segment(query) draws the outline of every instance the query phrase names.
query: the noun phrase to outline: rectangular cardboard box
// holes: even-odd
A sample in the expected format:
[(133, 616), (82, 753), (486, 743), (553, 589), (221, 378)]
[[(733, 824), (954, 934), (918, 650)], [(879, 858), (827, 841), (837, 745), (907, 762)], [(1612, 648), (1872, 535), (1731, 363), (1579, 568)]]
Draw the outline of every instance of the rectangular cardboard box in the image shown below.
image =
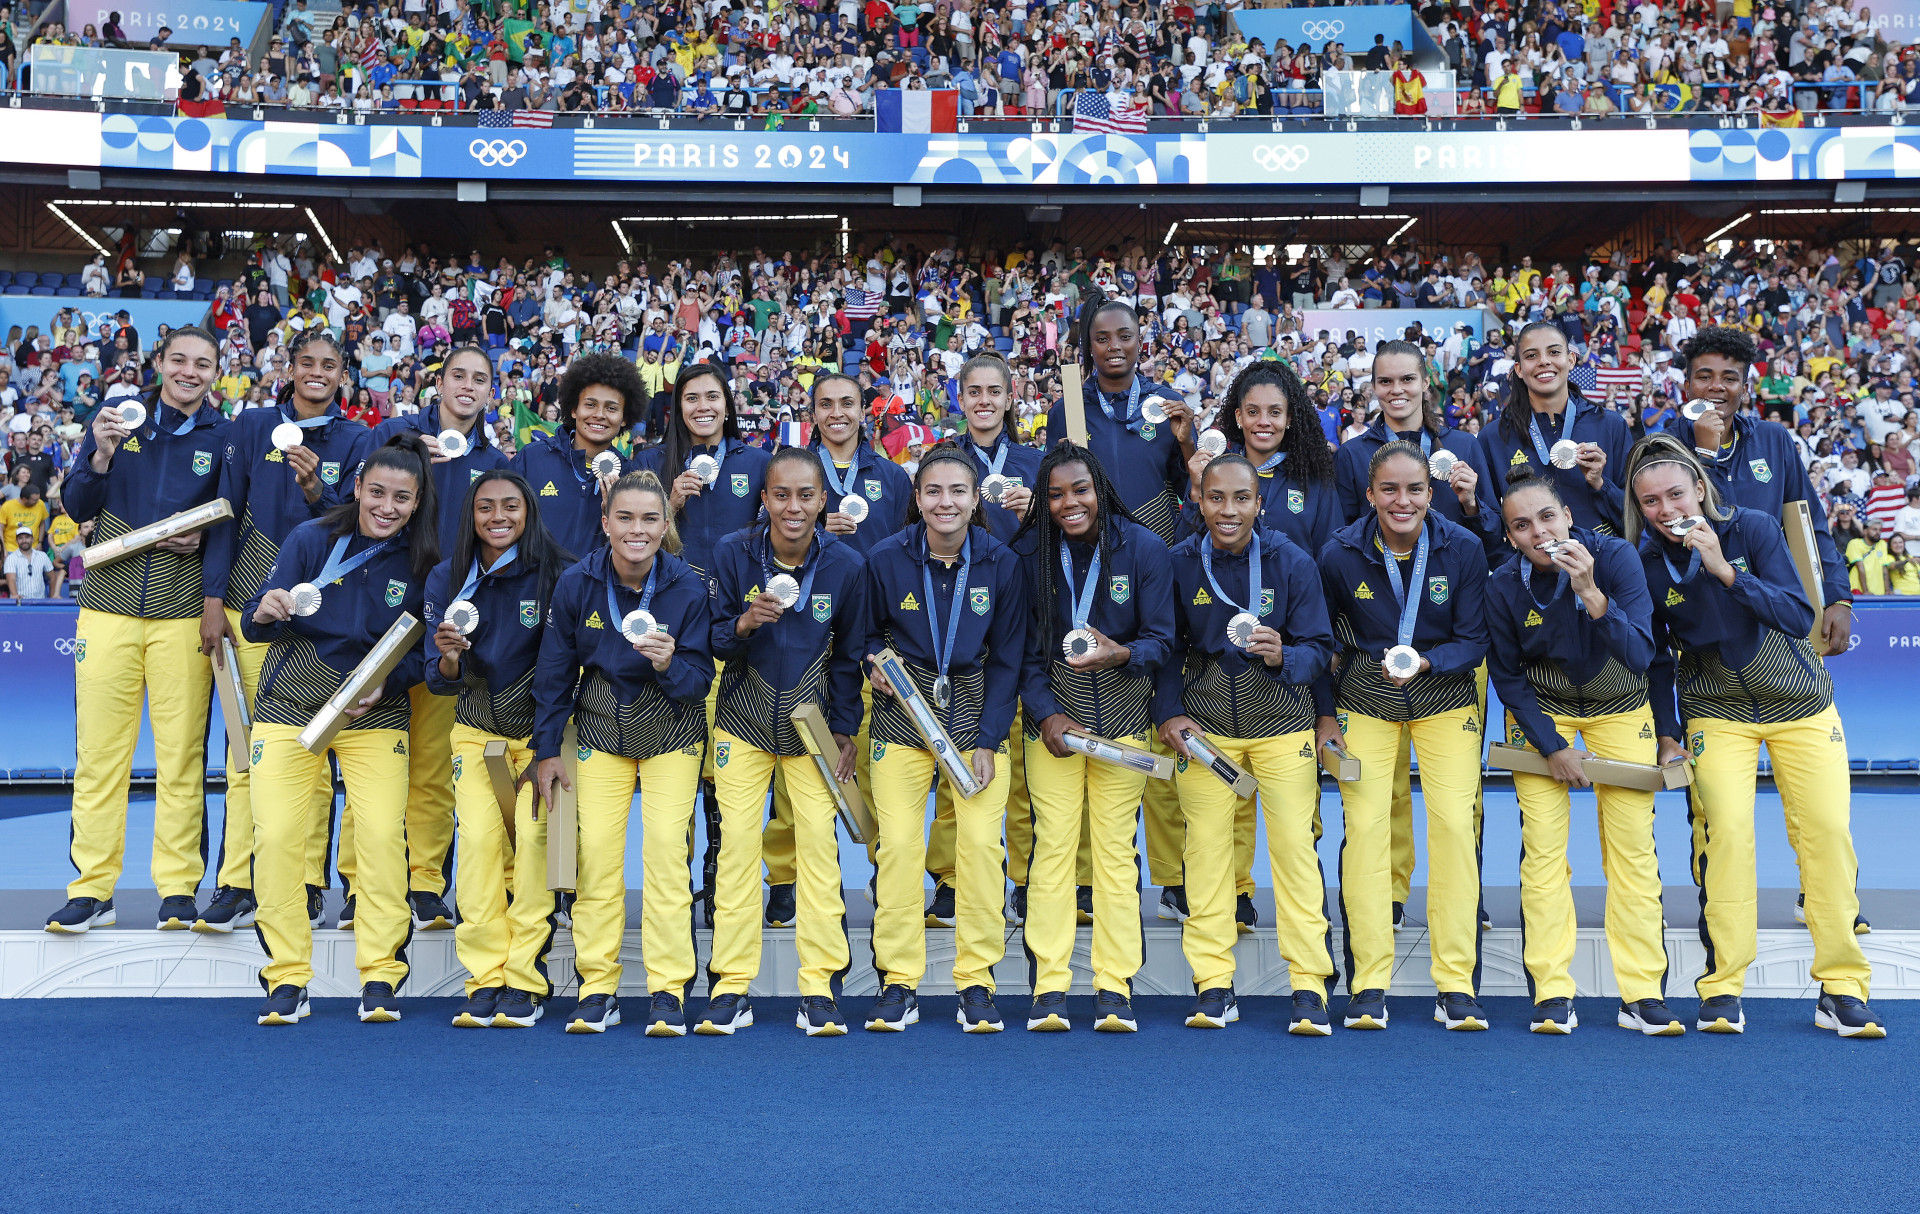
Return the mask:
[(232, 639), (222, 636), (218, 658), (213, 667), (213, 680), (217, 691), (227, 738), (229, 767), (232, 772), (245, 773), (250, 770), (250, 713)]
[(863, 845), (877, 837), (877, 830), (855, 780), (839, 781), (832, 774), (839, 752), (821, 707), (809, 702), (796, 707), (791, 715), (802, 740), (809, 752), (818, 762), (822, 775), (835, 799), (837, 811), (852, 842)]
[(132, 556), (151, 548), (166, 539), (203, 530), (233, 517), (230, 503), (225, 498), (216, 498), (209, 502), (189, 509), (87, 548), (82, 553), (83, 569), (91, 569)]
[(553, 800), (548, 804), (547, 849), (547, 883), (550, 891), (574, 891), (577, 887), (578, 828), (577, 823), (578, 738), (575, 726), (571, 718), (565, 728), (561, 756), (565, 781), (556, 785)]
[(494, 738), (483, 745), (483, 760), (491, 788), (501, 812), (509, 848), (517, 848), (517, 827), (516, 818), (517, 796), (516, 781), (507, 753), (508, 744), (504, 739)]
[(1814, 610), (1815, 620), (1810, 639), (1817, 654), (1828, 656), (1822, 633), (1822, 618), (1825, 607), (1821, 562), (1809, 507), (1804, 501), (1787, 501), (1784, 505), (1781, 521), (1791, 556), (1803, 588)]
[[(1692, 763), (1683, 761), (1660, 765), (1641, 764), (1603, 759), (1587, 755), (1582, 764), (1585, 773), (1592, 782), (1649, 791), (1675, 790), (1692, 785)], [(1494, 743), (1489, 747), (1488, 764), (1493, 767), (1550, 776), (1547, 758), (1530, 748)]]
[(411, 647), (419, 643), (424, 631), (421, 621), (410, 613), (403, 612), (300, 734), (298, 739), (304, 748), (317, 755), (324, 754), (346, 722), (345, 711), (374, 688), (380, 686)]
[(1133, 772), (1146, 774), (1150, 778), (1165, 780), (1171, 779), (1174, 773), (1174, 762), (1172, 758), (1077, 730), (1066, 730), (1064, 736), (1066, 745), (1077, 752)]

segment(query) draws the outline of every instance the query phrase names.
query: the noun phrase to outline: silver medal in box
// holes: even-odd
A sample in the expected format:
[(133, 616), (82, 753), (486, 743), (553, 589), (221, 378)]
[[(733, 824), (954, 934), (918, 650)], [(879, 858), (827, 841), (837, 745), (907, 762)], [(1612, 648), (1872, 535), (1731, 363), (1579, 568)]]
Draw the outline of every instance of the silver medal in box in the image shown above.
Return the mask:
[(592, 459), (591, 466), (593, 473), (602, 479), (610, 479), (620, 476), (621, 464), (620, 458), (614, 451), (603, 451)]
[(1212, 457), (1216, 457), (1225, 452), (1227, 445), (1227, 439), (1224, 433), (1217, 429), (1208, 429), (1200, 435), (1196, 445), (1198, 450)]
[(1683, 537), (1706, 520), (1701, 516), (1690, 516), (1678, 519), (1666, 524), (1669, 531), (1676, 537)]

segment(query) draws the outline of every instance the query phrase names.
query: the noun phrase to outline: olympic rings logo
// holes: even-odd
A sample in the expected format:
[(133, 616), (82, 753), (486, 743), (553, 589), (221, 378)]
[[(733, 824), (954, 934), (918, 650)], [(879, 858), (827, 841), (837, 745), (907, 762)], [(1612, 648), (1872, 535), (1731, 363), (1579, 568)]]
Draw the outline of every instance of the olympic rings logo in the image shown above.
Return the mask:
[(528, 149), (523, 140), (515, 139), (510, 141), (497, 139), (492, 140), (474, 139), (469, 148), (470, 154), (483, 166), (510, 167), (526, 156)]
[(1302, 38), (1312, 41), (1330, 40), (1337, 37), (1345, 31), (1344, 21), (1337, 20), (1309, 21), (1302, 24), (1301, 31)]
[(60, 637), (53, 642), (56, 652), (62, 655), (71, 656), (75, 651), (77, 644), (77, 638), (71, 637)]
[(1304, 145), (1259, 145), (1252, 151), (1251, 156), (1261, 168), (1270, 173), (1282, 171), (1291, 172), (1298, 170), (1309, 158), (1309, 148)]

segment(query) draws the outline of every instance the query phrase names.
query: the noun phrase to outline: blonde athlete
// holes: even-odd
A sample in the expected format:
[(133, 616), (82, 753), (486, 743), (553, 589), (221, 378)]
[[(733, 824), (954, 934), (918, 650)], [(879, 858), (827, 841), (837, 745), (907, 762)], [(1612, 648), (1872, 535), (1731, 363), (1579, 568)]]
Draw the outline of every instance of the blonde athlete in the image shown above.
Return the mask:
[(783, 776), (792, 808), (798, 893), (794, 940), (799, 959), (801, 1003), (795, 1023), (810, 1036), (838, 1036), (847, 1031), (835, 999), (851, 961), (845, 929), (834, 798), (791, 720), (794, 708), (808, 703), (824, 709), (838, 749), (833, 761), (840, 778), (852, 777), (861, 715), (865, 560), (851, 545), (817, 527), (827, 502), (825, 473), (815, 452), (802, 446), (776, 452), (765, 469), (764, 521), (723, 538), (713, 556), (712, 652), (723, 663), (713, 736), (720, 823), (708, 1007), (695, 1032), (724, 1036), (754, 1023), (747, 988), (759, 971), (761, 938), (761, 842), (769, 789), (777, 773)]
[[(1023, 740), (1031, 808), (1023, 833), (1030, 842), (1024, 941), (1034, 999), (1026, 1026), (1032, 1031), (1066, 1031), (1071, 1027), (1066, 1005), (1077, 916), (1076, 860), (1085, 840), (1090, 853), (1096, 1031), (1133, 1031), (1138, 1028), (1130, 1003), (1131, 983), (1143, 959), (1135, 841), (1137, 813), (1148, 776), (1068, 750), (1063, 737), (1069, 729), (1147, 749), (1154, 678), (1174, 643), (1173, 574), (1167, 550), (1156, 535), (1131, 520), (1093, 453), (1066, 441), (1051, 448), (1034, 472), (1039, 493), (1014, 544), (1026, 562), (1032, 611), (1021, 691), (1029, 724)], [(1070, 653), (1064, 643), (1077, 636), (1084, 646)], [(1017, 834), (1010, 815), (1009, 844)]]
[[(671, 552), (678, 547), (667, 492), (653, 472), (625, 474), (609, 491), (602, 523), (610, 543), (570, 568), (557, 583), (536, 669), (534, 741), (542, 799), (551, 806), (557, 786), (569, 786), (560, 752), (569, 715), (576, 727), (578, 850), (577, 897), (571, 919), (581, 995), (566, 1031), (600, 1034), (622, 1022), (617, 994), (622, 972), (620, 953), (626, 919), (625, 852), (635, 782), (641, 794), (643, 857), (642, 931), (649, 992), (647, 1036), (685, 1036), (684, 1000), (696, 975), (687, 850), (707, 731), (705, 700), (713, 677), (708, 590), (700, 575)], [(622, 628), (637, 612), (651, 616), (653, 628), (635, 642)]]
[[(496, 469), (480, 474), (463, 505), (468, 523), (426, 584), (425, 682), (432, 694), (455, 699), (455, 723), (450, 734), (457, 820), (456, 875), (462, 915), (455, 932), (456, 952), (467, 973), (464, 1002), (451, 1021), (457, 1027), (529, 1027), (539, 1019), (553, 990), (545, 962), (556, 929), (558, 902), (546, 884), (546, 819), (535, 817), (532, 778), (533, 683), (543, 623), (558, 578), (573, 561), (546, 528), (536, 491), (514, 470)], [(492, 741), (505, 743), (507, 764), (520, 779), (511, 830), (494, 793), (483, 752)], [(463, 602), (477, 609), (477, 621), (467, 632), (446, 618), (449, 606)]]
[[(1567, 854), (1572, 787), (1589, 787), (1581, 762), (1586, 755), (1650, 765), (1657, 752), (1645, 673), (1652, 659), (1651, 609), (1638, 557), (1625, 541), (1572, 526), (1571, 513), (1554, 482), (1515, 470), (1502, 505), (1508, 541), (1521, 556), (1496, 570), (1487, 587), (1491, 678), (1507, 711), (1507, 741), (1548, 755), (1551, 776), (1514, 772), (1522, 825), (1521, 904), (1528, 980), (1536, 1003), (1530, 1029), (1543, 1034), (1568, 1034), (1578, 1025), (1570, 967), (1576, 945), (1577, 927)], [(1654, 793), (1610, 784), (1594, 785), (1607, 893), (1606, 936), (1621, 1001), (1616, 1023), (1648, 1035), (1677, 1036), (1685, 1029), (1662, 1001), (1666, 967), (1659, 868), (1654, 846)]]
[[(942, 444), (923, 457), (915, 479), (917, 517), (906, 529), (868, 552), (868, 657), (887, 647), (895, 651), (981, 789), (956, 805), (956, 901), (953, 981), (961, 996), (955, 1018), (967, 1032), (999, 1032), (1004, 1025), (993, 1003), (993, 966), (1004, 956), (1004, 850), (1001, 843), (1010, 774), (1008, 734), (1015, 711), (1027, 622), (1024, 575), (1014, 554), (984, 529), (973, 462), (951, 445)], [(879, 832), (872, 943), (882, 989), (865, 1025), (870, 1031), (900, 1031), (919, 1020), (916, 989), (925, 972), (924, 890), (926, 805), (937, 762), (883, 675), (873, 669), (872, 760), (873, 810)]]
[[(157, 781), (152, 873), (161, 901), (158, 929), (190, 929), (199, 917), (193, 896), (205, 871), (205, 742), (212, 670), (200, 651), (202, 534), (174, 537), (136, 556), (90, 570), (80, 589), (75, 643), (77, 751), (70, 852), (77, 875), (68, 887), (69, 901), (46, 920), (49, 933), (76, 934), (117, 922), (113, 899), (124, 856), (128, 785), (144, 697), (153, 726)], [(100, 408), (77, 454), (65, 490), (65, 505), (75, 522), (95, 521), (94, 543), (103, 542), (214, 499), (226, 436), (225, 418), (204, 400), (217, 372), (217, 344), (203, 329), (173, 329), (154, 355), (160, 386), (139, 398), (147, 417), (136, 426), (126, 425), (117, 406)]]
[[(259, 1025), (292, 1025), (309, 1014), (307, 988), (312, 979), (312, 927), (307, 915), (306, 860), (320, 788), (331, 786), (327, 754), (313, 754), (298, 740), (301, 733), (402, 613), (422, 614), (426, 579), (439, 558), (434, 528), (436, 505), (427, 447), (417, 436), (402, 433), (366, 457), (351, 500), (292, 531), (265, 584), (243, 609), (243, 628), (249, 641), (270, 644), (255, 701), (251, 765), (254, 800), (253, 880), (259, 903), (255, 927), (269, 960), (259, 975), (270, 996), (256, 1017)], [(359, 919), (355, 934), (355, 960), (362, 986), (358, 1015), (361, 1022), (392, 1022), (402, 1018), (395, 994), (409, 970), (404, 948), (410, 937), (406, 816), (410, 759), (407, 729), (412, 706), (408, 690), (422, 678), (422, 650), (412, 646), (386, 680), (347, 710), (347, 722), (329, 747), (341, 770), (357, 830)], [(303, 584), (319, 589), (319, 605), (304, 615), (292, 591)]]
[(1362, 779), (1339, 784), (1345, 821), (1340, 886), (1349, 1000), (1343, 1017), (1346, 1028), (1379, 1029), (1387, 1025), (1386, 993), (1394, 963), (1389, 807), (1401, 732), (1407, 728), (1418, 763), (1427, 822), (1428, 896), (1432, 977), (1438, 992), (1433, 1018), (1453, 1030), (1480, 1030), (1489, 1022), (1474, 996), (1479, 974), (1479, 833), (1474, 809), (1480, 782), (1482, 731), (1474, 675), (1488, 648), (1485, 615), (1486, 555), (1478, 536), (1430, 511), (1432, 484), (1427, 458), (1418, 446), (1396, 439), (1374, 452), (1366, 485), (1372, 512), (1337, 532), (1321, 553), (1320, 566), (1334, 634), (1343, 650), (1337, 673), (1315, 687), (1319, 743), (1340, 742), (1362, 765)]
[(1691, 754), (1696, 774), (1690, 802), (1694, 878), (1701, 891), (1700, 929), (1708, 964), (1696, 984), (1701, 1001), (1696, 1027), (1709, 1032), (1744, 1032), (1741, 992), (1757, 950), (1754, 823), (1758, 749), (1766, 745), (1799, 866), (1814, 954), (1810, 973), (1822, 986), (1814, 1023), (1848, 1037), (1885, 1037), (1884, 1021), (1867, 1004), (1871, 971), (1855, 934), (1857, 861), (1850, 835), (1850, 773), (1842, 723), (1833, 702), (1831, 680), (1808, 640), (1816, 620), (1776, 520), (1751, 509), (1724, 506), (1696, 457), (1672, 436), (1656, 433), (1635, 444), (1627, 466), (1629, 539), (1637, 541), (1653, 604), (1655, 656), (1650, 682), (1662, 763)]
[[(1259, 472), (1244, 456), (1226, 455), (1213, 460), (1202, 473), (1199, 502), (1207, 529), (1172, 550), (1177, 604), (1175, 649), (1158, 677), (1153, 712), (1163, 742), (1179, 755), (1177, 783), (1186, 823), (1183, 874), (1191, 911), (1181, 936), (1199, 996), (1185, 1023), (1192, 1028), (1221, 1028), (1240, 1017), (1232, 985), (1236, 933), (1233, 834), (1238, 798), (1193, 751), (1195, 738), (1256, 776), (1267, 825), (1280, 952), (1289, 964), (1293, 987), (1290, 1032), (1306, 1035), (1328, 1035), (1325, 989), (1334, 972), (1323, 880), (1315, 847), (1320, 834), (1318, 772), (1315, 759), (1313, 683), (1322, 674), (1335, 647), (1313, 558), (1278, 531), (1262, 526)], [(1231, 635), (1248, 614), (1254, 618), (1244, 644)]]

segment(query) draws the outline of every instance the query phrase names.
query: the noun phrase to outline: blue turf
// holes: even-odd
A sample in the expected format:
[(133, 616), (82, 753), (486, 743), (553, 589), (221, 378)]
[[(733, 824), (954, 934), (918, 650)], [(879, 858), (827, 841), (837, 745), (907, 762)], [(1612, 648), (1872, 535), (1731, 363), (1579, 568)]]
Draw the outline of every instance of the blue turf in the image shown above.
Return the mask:
[(552, 1017), (531, 1031), (451, 1029), (452, 1000), (408, 1000), (399, 1025), (362, 1026), (334, 999), (297, 1029), (254, 1028), (251, 1002), (187, 1000), (0, 1001), (0, 1100), (13, 1127), (0, 1151), (0, 1210), (246, 1208), (428, 1210), (993, 1210), (1010, 1208), (1235, 1212), (1292, 1209), (1496, 1211), (1914, 1209), (1909, 1130), (1920, 1110), (1920, 1041), (1896, 1013), (1887, 1041), (1843, 1041), (1811, 1027), (1809, 1001), (1749, 1001), (1747, 1036), (1646, 1039), (1610, 1027), (1611, 1001), (1580, 1000), (1585, 1025), (1570, 1039), (1526, 1034), (1523, 1000), (1489, 999), (1493, 1032), (1448, 1034), (1430, 1022), (1427, 1001), (1395, 998), (1391, 1030), (1302, 1040), (1284, 1034), (1279, 999), (1246, 1000), (1246, 1020), (1222, 1033), (1179, 1028), (1185, 999), (1140, 999), (1141, 1034), (1115, 1037), (1087, 1032), (1090, 999), (1068, 1001), (1083, 1026), (1066, 1035), (963, 1036), (952, 1023), (953, 999), (928, 998), (923, 1024), (903, 1035), (808, 1040), (791, 1027), (793, 1000), (760, 1001), (760, 1025), (733, 1039), (649, 1040), (631, 1025), (601, 1037), (568, 1037)]

